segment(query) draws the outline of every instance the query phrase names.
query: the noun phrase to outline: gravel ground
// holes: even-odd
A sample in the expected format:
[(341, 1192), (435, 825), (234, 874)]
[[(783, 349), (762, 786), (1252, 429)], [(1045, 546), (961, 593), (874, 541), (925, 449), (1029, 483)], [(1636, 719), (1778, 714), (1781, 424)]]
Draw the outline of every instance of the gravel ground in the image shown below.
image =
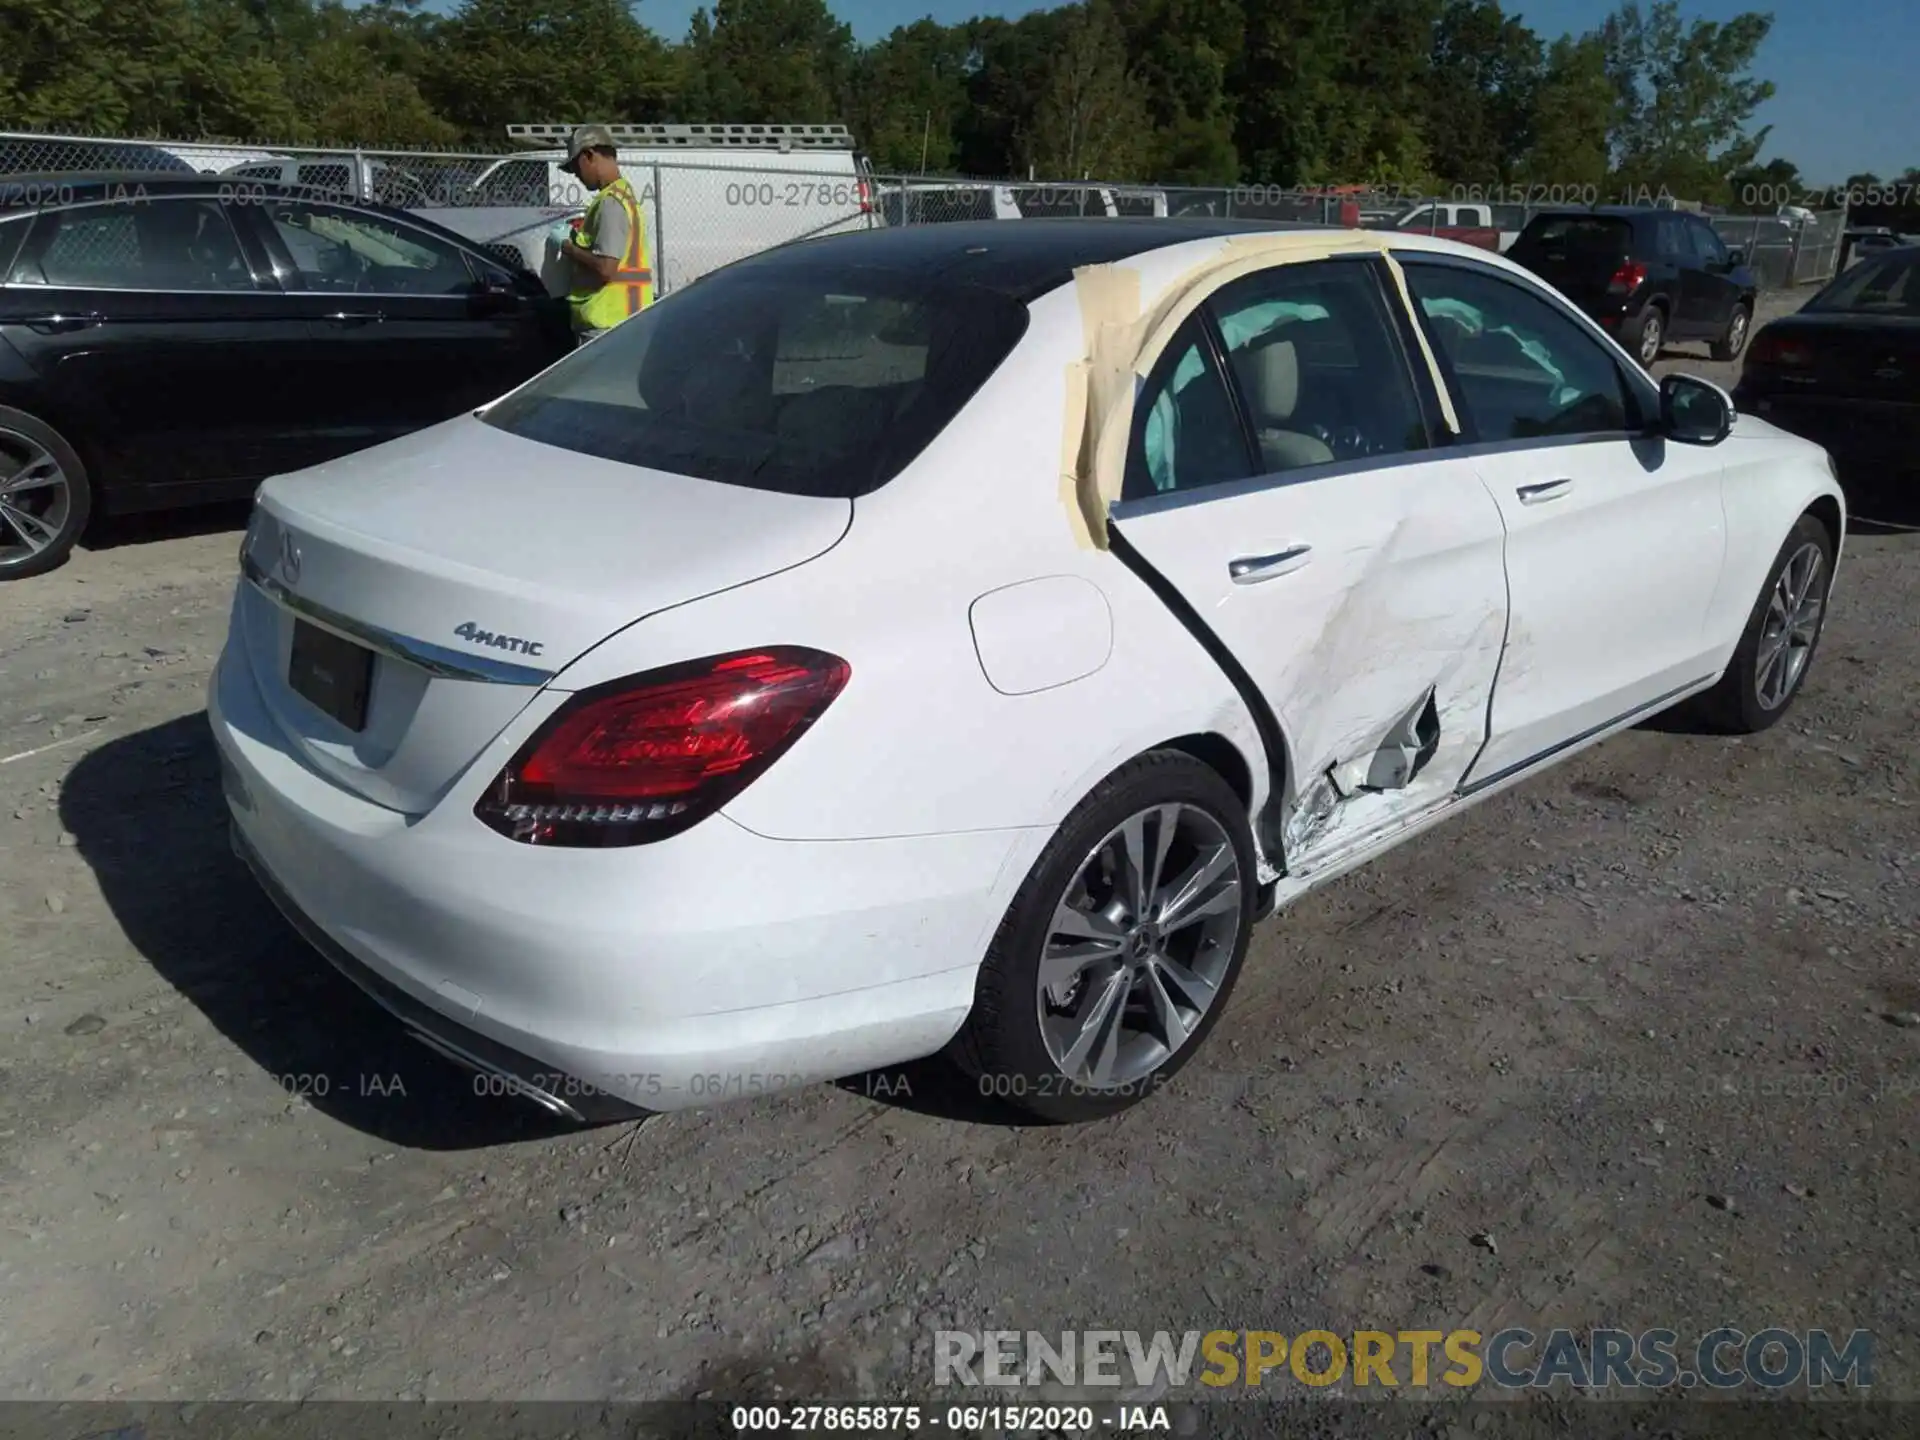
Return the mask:
[(932, 1330), (947, 1327), (1496, 1329), (1503, 1324), (1872, 1329), (1880, 1397), (1919, 1396), (1920, 1032), (1893, 1019), (1919, 1010), (1920, 772), (1912, 740), (1920, 659), (1920, 535), (1888, 529), (1852, 540), (1820, 662), (1790, 721), (1755, 740), (1705, 739), (1650, 726), (1621, 737), (1313, 897), (1257, 933), (1245, 977), (1207, 1052), (1151, 1105), (1073, 1131), (1010, 1127), (914, 1071), (612, 1130), (564, 1132), (422, 1051), (296, 940), (229, 854), (202, 689), (224, 634), (239, 516), (119, 529), (54, 575), (4, 589), (0, 632), (0, 1396), (16, 1398), (665, 1398), (698, 1393), (926, 1394)]

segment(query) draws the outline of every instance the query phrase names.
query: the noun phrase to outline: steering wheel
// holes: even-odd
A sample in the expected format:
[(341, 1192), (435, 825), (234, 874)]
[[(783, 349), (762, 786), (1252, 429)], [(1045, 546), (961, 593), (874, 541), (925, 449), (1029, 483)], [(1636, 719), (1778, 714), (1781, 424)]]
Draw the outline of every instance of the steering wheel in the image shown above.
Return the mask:
[(1364, 458), (1378, 452), (1360, 427), (1349, 424), (1332, 429), (1316, 421), (1305, 426), (1306, 432), (1318, 439), (1340, 460)]

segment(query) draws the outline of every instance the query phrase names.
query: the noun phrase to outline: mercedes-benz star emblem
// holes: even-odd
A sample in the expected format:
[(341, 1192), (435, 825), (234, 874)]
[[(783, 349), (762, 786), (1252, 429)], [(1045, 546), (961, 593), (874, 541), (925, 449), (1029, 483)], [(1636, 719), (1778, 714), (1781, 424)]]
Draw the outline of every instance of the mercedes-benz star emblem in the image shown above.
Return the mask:
[(280, 542), (279, 566), (283, 580), (290, 585), (297, 585), (300, 577), (302, 558), (301, 553), (291, 534), (283, 531)]

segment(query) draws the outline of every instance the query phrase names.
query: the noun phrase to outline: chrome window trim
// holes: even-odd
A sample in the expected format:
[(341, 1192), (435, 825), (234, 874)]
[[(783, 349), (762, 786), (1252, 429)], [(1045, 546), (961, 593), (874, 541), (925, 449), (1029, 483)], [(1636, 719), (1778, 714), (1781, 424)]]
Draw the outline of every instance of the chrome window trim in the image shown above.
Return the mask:
[(345, 616), (296, 593), (266, 573), (250, 554), (241, 556), (242, 576), (271, 602), (302, 619), (386, 657), (415, 667), (439, 678), (537, 688), (551, 681), (558, 672), (476, 656), (412, 638)]

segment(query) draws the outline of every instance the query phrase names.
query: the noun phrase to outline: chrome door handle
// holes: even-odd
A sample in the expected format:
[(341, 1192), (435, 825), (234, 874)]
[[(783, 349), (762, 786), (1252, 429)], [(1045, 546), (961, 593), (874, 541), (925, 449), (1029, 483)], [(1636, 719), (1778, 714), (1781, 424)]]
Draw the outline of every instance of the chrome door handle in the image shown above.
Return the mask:
[(18, 322), (43, 333), (65, 333), (98, 326), (104, 323), (105, 317), (101, 312), (84, 312), (80, 313), (60, 313), (36, 315), (24, 317)]
[(331, 323), (349, 326), (383, 322), (384, 318), (383, 312), (377, 311), (362, 312), (340, 311), (327, 314), (322, 318)]
[(1517, 490), (1518, 497), (1522, 504), (1531, 505), (1543, 503), (1561, 498), (1571, 492), (1574, 483), (1569, 477), (1551, 481), (1521, 486)]
[(1239, 557), (1230, 562), (1229, 572), (1232, 582), (1239, 585), (1258, 584), (1299, 570), (1310, 562), (1311, 546), (1297, 545), (1271, 555)]

